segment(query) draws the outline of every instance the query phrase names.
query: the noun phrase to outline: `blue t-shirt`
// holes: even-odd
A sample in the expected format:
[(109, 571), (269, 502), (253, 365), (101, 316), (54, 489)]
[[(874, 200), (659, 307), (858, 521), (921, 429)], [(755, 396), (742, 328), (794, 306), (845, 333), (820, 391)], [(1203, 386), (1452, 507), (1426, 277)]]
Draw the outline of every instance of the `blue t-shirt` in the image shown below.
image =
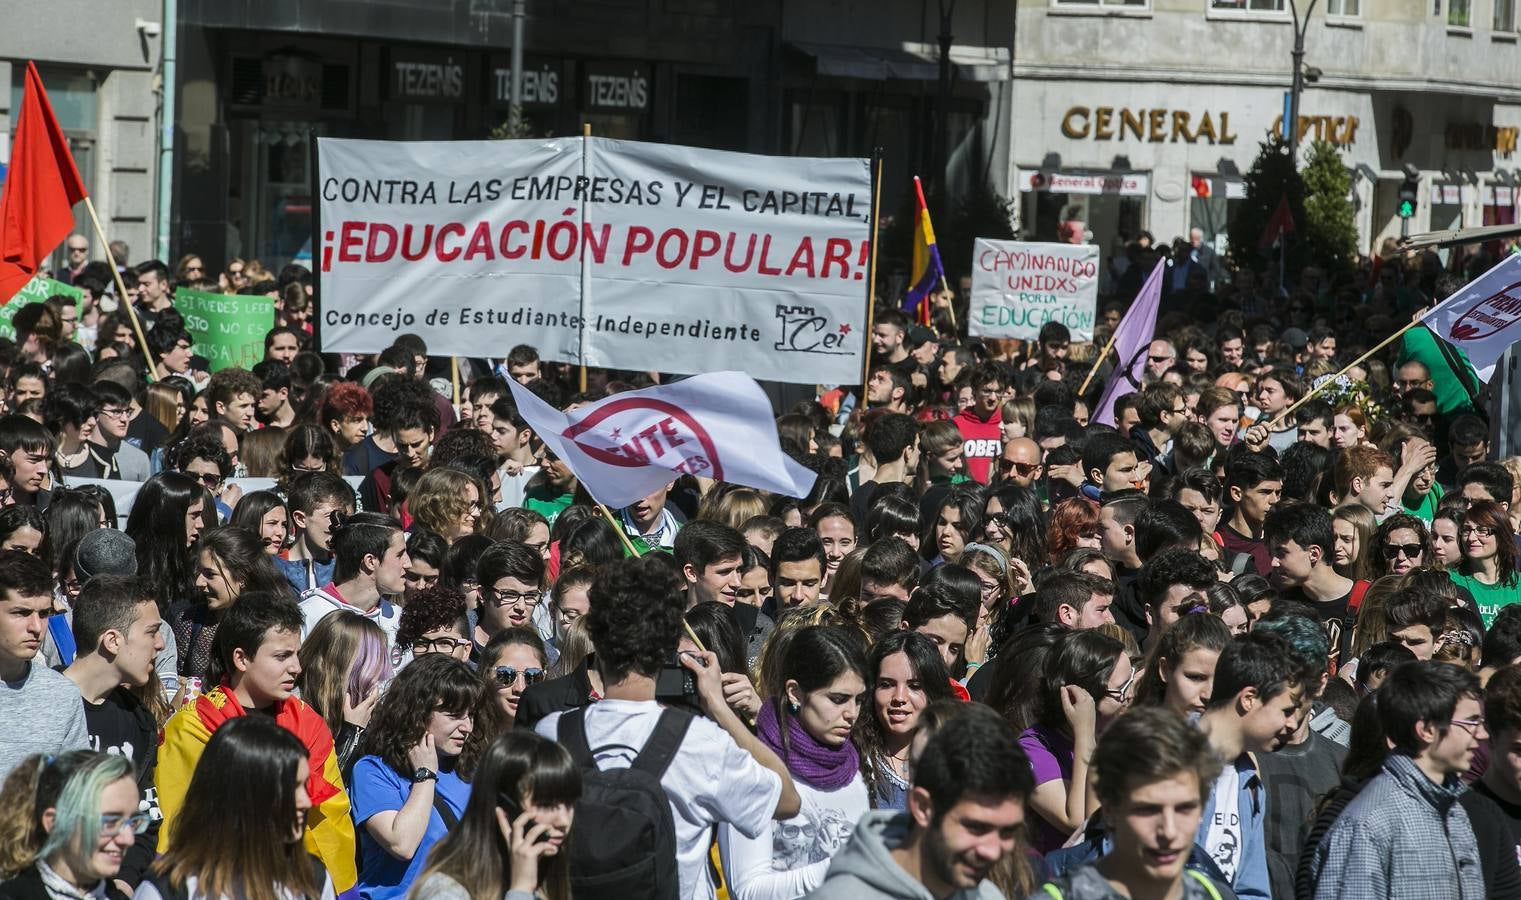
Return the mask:
[[(424, 836), (411, 860), (398, 860), (380, 846), (365, 827), (365, 822), (376, 813), (401, 810), (413, 787), (409, 778), (401, 776), (376, 755), (362, 757), (354, 766), (350, 791), (353, 815), (358, 830), (360, 859), (358, 887), (363, 900), (387, 900), (404, 897), (425, 864), (427, 856), (433, 845), (445, 836), (447, 829), (437, 810), (432, 810)], [(471, 788), (452, 771), (439, 772), (436, 791), (458, 818), (462, 814)]]

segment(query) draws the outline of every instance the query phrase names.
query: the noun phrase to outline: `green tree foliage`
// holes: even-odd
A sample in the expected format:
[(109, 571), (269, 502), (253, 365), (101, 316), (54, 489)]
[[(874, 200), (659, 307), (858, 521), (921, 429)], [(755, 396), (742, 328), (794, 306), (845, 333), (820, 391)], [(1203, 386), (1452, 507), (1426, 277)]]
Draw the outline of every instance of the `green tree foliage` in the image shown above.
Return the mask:
[(1289, 147), (1278, 134), (1273, 134), (1260, 145), (1259, 154), (1245, 177), (1246, 196), (1229, 229), (1230, 258), (1233, 263), (1259, 273), (1268, 268), (1278, 268), (1277, 249), (1259, 250), (1259, 243), (1282, 199), (1286, 196), (1296, 231), (1287, 240), (1285, 268), (1289, 274), (1296, 273), (1310, 261), (1306, 224), (1305, 185), (1296, 169)]
[(1350, 199), (1351, 177), (1337, 148), (1328, 142), (1317, 141), (1311, 147), (1303, 174), (1305, 189), (1305, 235), (1313, 261), (1333, 279), (1351, 271), (1357, 256), (1357, 237), (1353, 206)]

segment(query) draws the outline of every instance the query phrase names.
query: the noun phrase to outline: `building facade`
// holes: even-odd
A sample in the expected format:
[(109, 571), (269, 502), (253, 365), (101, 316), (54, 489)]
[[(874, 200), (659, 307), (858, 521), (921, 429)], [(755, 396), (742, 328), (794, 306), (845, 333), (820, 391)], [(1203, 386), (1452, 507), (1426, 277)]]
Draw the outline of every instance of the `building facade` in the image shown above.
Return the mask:
[[(160, 99), (155, 74), (160, 64), (163, 26), (161, 0), (49, 0), (45, 3), (28, 0), (7, 5), (0, 33), (0, 147), (0, 168), (10, 163), (10, 145), (29, 60), (36, 63), (53, 107), (109, 240), (126, 240), (135, 259), (152, 255), (158, 163), (157, 112)], [(76, 228), (91, 239), (92, 258), (104, 258), (106, 248), (100, 247), (82, 204), (76, 211)]]
[[(1019, 8), (1008, 191), (1018, 196), (1019, 230), (1052, 240), (1077, 221), (1105, 251), (1143, 229), (1166, 241), (1199, 227), (1221, 249), (1234, 204), (1244, 195), (1243, 180), (1267, 135), (1282, 126), (1292, 74), (1293, 30), (1290, 0), (1028, 0)], [(1413, 175), (1418, 181), (1418, 205), (1409, 231), (1515, 222), (1521, 191), (1521, 159), (1515, 155), (1521, 126), (1521, 58), (1515, 0), (1320, 0), (1307, 29), (1305, 64), (1311, 76), (1300, 101), (1301, 150), (1317, 139), (1335, 144), (1352, 174), (1360, 247), (1365, 253), (1402, 229), (1397, 210), (1400, 184)]]
[[(172, 244), (204, 254), (213, 271), (234, 256), (253, 257), (275, 267), (311, 253), (311, 136), (387, 139), (476, 139), (501, 134), (509, 113), (513, 0), (303, 0), (287, 3), (227, 3), (222, 0), (180, 0)], [(588, 124), (594, 134), (770, 154), (868, 156), (881, 147), (889, 180), (905, 189), (935, 153), (930, 140), (940, 74), (936, 41), (942, 30), (935, 0), (754, 0), (747, 2), (640, 0), (527, 1), (524, 50), (524, 111), (527, 135), (576, 135)], [(977, 177), (1000, 187), (1008, 167), (1009, 51), (1013, 40), (1014, 8), (997, 0), (963, 0), (955, 6), (947, 146), (939, 153), (962, 183)]]

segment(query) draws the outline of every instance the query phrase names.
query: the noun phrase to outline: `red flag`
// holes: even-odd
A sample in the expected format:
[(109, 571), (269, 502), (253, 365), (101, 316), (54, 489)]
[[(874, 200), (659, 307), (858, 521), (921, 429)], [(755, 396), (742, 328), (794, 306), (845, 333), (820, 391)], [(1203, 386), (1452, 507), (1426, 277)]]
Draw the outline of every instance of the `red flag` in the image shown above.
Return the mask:
[(1286, 235), (1294, 233), (1295, 225), (1286, 195), (1282, 195), (1278, 206), (1269, 221), (1262, 236), (1259, 241), (1259, 249), (1268, 250), (1280, 235)]
[(67, 140), (54, 115), (34, 64), (28, 63), (24, 95), (17, 119), (8, 174), (0, 200), (0, 304), (7, 302), (37, 273), (40, 265), (74, 228), (73, 206), (86, 196), (86, 191), (68, 147)]

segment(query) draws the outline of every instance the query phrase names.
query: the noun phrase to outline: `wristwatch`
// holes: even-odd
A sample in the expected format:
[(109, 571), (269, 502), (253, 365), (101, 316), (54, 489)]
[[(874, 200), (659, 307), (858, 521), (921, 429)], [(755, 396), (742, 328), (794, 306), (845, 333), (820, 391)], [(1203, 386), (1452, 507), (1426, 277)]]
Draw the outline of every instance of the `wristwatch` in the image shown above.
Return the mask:
[(420, 767), (413, 773), (411, 781), (414, 785), (428, 780), (437, 781), (438, 777), (437, 773), (432, 770), (425, 767)]

